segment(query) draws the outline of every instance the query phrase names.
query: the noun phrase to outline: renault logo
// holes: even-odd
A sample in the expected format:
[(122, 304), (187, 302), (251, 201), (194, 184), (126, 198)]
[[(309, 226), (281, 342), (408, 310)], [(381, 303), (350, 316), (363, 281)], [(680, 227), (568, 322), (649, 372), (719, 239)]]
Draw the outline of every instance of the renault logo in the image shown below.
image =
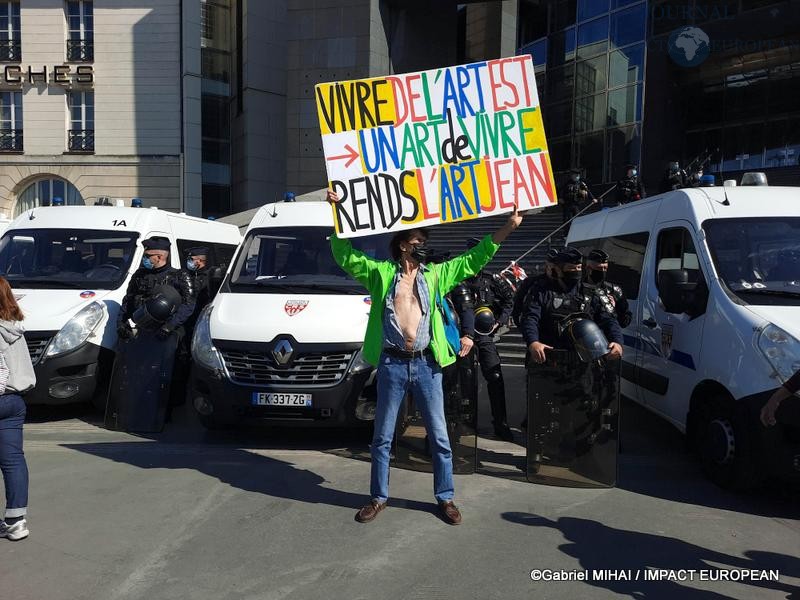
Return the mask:
[(290, 361), (293, 354), (293, 349), (288, 340), (284, 339), (276, 343), (272, 351), (272, 355), (277, 364), (281, 365), (285, 365)]

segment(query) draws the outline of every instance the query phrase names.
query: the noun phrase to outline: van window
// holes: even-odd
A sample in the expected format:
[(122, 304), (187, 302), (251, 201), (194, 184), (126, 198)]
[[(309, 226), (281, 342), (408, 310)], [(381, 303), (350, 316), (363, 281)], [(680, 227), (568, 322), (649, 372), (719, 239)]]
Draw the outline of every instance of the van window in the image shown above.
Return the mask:
[(585, 257), (592, 249), (601, 249), (609, 255), (609, 269), (607, 275), (607, 281), (619, 285), (622, 289), (627, 299), (636, 300), (638, 296), (645, 252), (649, 238), (649, 232), (640, 232), (615, 236), (595, 240), (577, 241), (575, 245)]
[[(685, 228), (679, 227), (662, 230), (659, 234), (657, 246), (655, 279), (657, 289), (661, 292), (659, 284), (661, 272), (667, 270), (685, 270), (687, 277), (687, 283), (697, 284), (696, 289), (699, 290), (706, 287), (705, 279), (699, 265), (698, 256), (690, 232)], [(698, 294), (692, 309), (687, 311), (693, 318), (705, 312), (706, 295)]]
[(208, 249), (208, 267), (220, 267), (227, 268), (231, 261), (236, 249), (236, 245), (211, 242), (199, 240), (192, 240), (178, 239), (177, 244), (181, 267), (185, 264), (189, 251), (194, 248), (203, 247)]
[(712, 260), (721, 283), (742, 301), (748, 304), (797, 306), (800, 302), (800, 217), (746, 217), (741, 218), (712, 219), (703, 223)]
[(136, 249), (137, 234), (115, 231), (69, 229), (27, 229), (7, 231), (0, 242), (0, 273), (13, 288), (82, 289), (116, 289), (122, 285), (130, 268)]
[[(297, 292), (325, 294), (335, 293), (346, 294), (363, 294), (367, 291), (349, 276), (336, 264), (331, 253), (329, 238), (331, 231), (329, 227), (306, 227), (263, 228), (250, 231), (243, 242), (230, 277), (230, 291), (278, 293)], [(354, 248), (374, 258), (382, 260), (388, 258), (389, 234), (355, 238), (350, 241)]]

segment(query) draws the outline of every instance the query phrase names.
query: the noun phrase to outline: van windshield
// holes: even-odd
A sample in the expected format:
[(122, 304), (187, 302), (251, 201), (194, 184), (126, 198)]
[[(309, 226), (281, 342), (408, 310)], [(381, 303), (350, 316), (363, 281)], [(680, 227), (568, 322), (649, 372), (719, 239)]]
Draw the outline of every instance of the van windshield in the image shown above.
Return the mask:
[(703, 224), (714, 264), (721, 281), (744, 302), (749, 304), (800, 305), (800, 218), (782, 217), (758, 217), (754, 218), (716, 219), (707, 221)]
[(7, 231), (0, 240), (0, 275), (6, 278), (13, 288), (35, 288), (118, 289), (124, 282), (136, 250), (136, 234), (126, 232), (74, 229), (27, 229)]
[[(330, 227), (303, 227), (263, 228), (250, 231), (243, 242), (231, 275), (230, 286), (232, 291), (279, 293), (303, 292), (320, 294), (333, 293), (362, 295), (367, 292), (364, 287), (349, 276), (336, 264), (331, 253), (329, 238), (332, 232)], [(372, 236), (353, 238), (352, 243), (355, 248), (379, 260), (389, 259), (389, 233)]]

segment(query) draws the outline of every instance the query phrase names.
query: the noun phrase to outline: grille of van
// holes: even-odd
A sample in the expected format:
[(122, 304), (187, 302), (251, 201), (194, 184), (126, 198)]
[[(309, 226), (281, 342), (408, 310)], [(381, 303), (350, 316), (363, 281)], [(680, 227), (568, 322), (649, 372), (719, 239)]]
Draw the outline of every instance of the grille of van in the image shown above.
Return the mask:
[(47, 346), (52, 338), (52, 334), (48, 334), (47, 337), (36, 337), (35, 334), (25, 333), (27, 346), (32, 364), (35, 365), (40, 361)]
[(346, 351), (330, 353), (312, 352), (298, 352), (289, 365), (283, 366), (277, 364), (270, 352), (251, 350), (220, 349), (228, 376), (235, 383), (250, 385), (266, 384), (288, 386), (300, 386), (304, 385), (331, 386), (338, 384), (345, 376), (354, 353), (353, 351)]

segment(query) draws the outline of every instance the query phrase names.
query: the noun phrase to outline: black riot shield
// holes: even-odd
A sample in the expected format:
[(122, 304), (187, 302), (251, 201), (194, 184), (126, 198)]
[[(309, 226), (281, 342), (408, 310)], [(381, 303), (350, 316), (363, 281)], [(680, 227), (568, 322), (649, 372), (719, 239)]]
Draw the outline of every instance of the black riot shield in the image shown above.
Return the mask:
[(529, 363), (527, 376), (528, 420), (527, 457), (527, 478), (531, 482), (570, 487), (612, 487), (616, 484), (617, 468), (619, 412), (619, 361), (607, 361), (603, 359), (589, 363), (581, 362), (576, 353), (565, 350), (548, 350), (546, 363), (541, 364)]
[[(467, 357), (461, 358), (443, 370), (444, 408), (453, 460), (453, 472), (457, 474), (471, 474), (475, 472), (477, 455), (477, 403), (478, 399), (477, 352), (471, 352)], [(393, 466), (419, 471), (432, 472), (432, 460), (423, 419), (412, 397), (409, 393), (400, 409), (395, 436), (395, 458)]]
[(105, 416), (105, 425), (108, 429), (135, 432), (159, 432), (163, 429), (169, 398), (175, 354), (178, 342), (178, 337), (174, 333), (165, 340), (157, 339), (155, 330), (139, 330), (135, 338), (128, 340), (120, 340), (118, 347), (110, 384)]

